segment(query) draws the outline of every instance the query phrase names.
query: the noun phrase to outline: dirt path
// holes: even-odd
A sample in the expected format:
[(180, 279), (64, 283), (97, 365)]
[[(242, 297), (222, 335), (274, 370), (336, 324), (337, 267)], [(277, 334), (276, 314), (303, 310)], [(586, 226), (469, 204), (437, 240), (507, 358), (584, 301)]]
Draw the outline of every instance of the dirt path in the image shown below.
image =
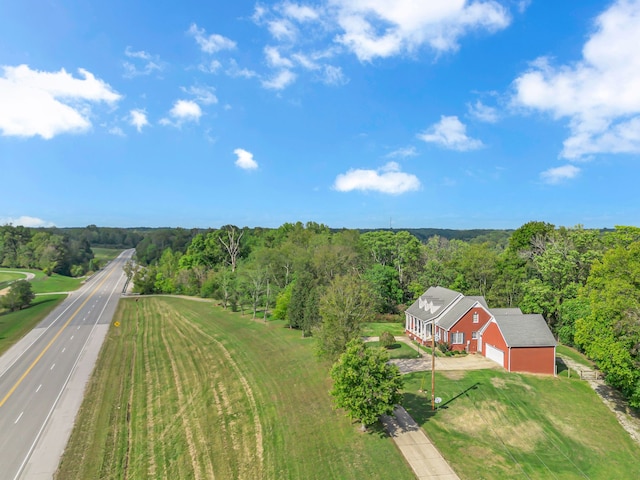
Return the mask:
[(569, 367), (573, 370), (581, 373), (583, 377), (600, 397), (605, 405), (613, 412), (621, 425), (630, 435), (635, 442), (640, 444), (640, 414), (629, 407), (629, 405), (619, 392), (607, 385), (601, 377), (597, 379), (595, 370), (578, 363), (565, 356), (559, 355), (558, 357)]

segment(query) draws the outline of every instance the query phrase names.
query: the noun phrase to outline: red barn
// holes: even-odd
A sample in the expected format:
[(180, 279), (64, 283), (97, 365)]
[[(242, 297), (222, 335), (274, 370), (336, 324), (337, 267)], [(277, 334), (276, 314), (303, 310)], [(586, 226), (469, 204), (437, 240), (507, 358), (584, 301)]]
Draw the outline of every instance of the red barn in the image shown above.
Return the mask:
[(555, 374), (555, 351), (556, 343), (542, 315), (525, 315), (518, 309), (489, 309), (483, 297), (465, 296), (460, 293), (441, 287), (431, 287), (405, 311), (405, 331), (409, 337), (423, 344), (431, 344), (433, 330), (436, 343), (448, 343), (452, 350), (464, 350), (470, 353), (479, 353), (497, 362), (509, 371)]

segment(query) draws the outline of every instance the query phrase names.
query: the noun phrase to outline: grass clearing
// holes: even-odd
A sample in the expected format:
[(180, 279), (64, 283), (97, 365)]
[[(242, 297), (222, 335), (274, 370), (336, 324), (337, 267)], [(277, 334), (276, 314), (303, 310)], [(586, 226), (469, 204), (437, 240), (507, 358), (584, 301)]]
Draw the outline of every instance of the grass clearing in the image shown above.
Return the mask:
[(26, 279), (25, 275), (17, 272), (0, 271), (0, 290), (1, 290), (9, 286), (13, 282), (17, 280)]
[[(386, 350), (389, 355), (390, 359), (408, 359), (421, 357), (420, 356), (417, 351), (412, 348), (403, 342), (397, 342)], [(366, 345), (372, 347), (380, 347), (380, 342), (376, 341), (368, 342), (367, 341)]]
[(592, 479), (637, 478), (640, 464), (640, 449), (618, 423), (615, 417), (586, 383), (581, 380), (516, 374), (494, 370), (468, 371), (456, 377), (437, 373), (436, 378), (436, 395), (442, 398), (443, 402), (435, 414), (431, 411), (430, 392), (418, 393), (420, 386), (430, 379), (430, 373), (416, 373), (405, 376), (405, 407), (413, 417), (425, 430), (462, 479), (570, 479), (587, 478)]
[(91, 247), (94, 254), (94, 258), (101, 261), (105, 263), (110, 261), (117, 257), (121, 253), (123, 252), (123, 249), (106, 248), (98, 247)]
[(10, 348), (15, 343), (32, 329), (52, 311), (67, 295), (44, 295), (36, 297), (29, 308), (12, 312), (8, 312), (0, 314), (0, 355)]
[(384, 331), (388, 331), (395, 336), (401, 336), (405, 334), (404, 323), (388, 322), (371, 322), (363, 324), (363, 336), (372, 336), (379, 337)]
[(413, 475), (390, 438), (380, 433), (363, 434), (340, 412), (333, 410), (329, 394), (328, 365), (319, 363), (314, 355), (313, 339), (302, 339), (299, 331), (283, 328), (283, 323), (257, 321), (214, 307), (212, 303), (164, 297), (121, 300), (115, 318), (122, 326), (110, 328), (56, 478), (62, 479), (126, 478), (261, 479), (348, 479), (377, 478), (412, 479)]
[(66, 292), (78, 289), (85, 278), (80, 278), (68, 277), (53, 273), (50, 277), (43, 274), (40, 276), (36, 275), (36, 278), (31, 281), (34, 293), (40, 294), (44, 293), (61, 292)]

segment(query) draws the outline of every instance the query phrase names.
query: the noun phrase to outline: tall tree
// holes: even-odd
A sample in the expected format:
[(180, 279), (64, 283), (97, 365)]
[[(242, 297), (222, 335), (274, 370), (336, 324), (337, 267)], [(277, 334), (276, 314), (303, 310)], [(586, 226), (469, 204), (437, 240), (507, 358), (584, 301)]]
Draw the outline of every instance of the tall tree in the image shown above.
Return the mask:
[(375, 314), (375, 294), (366, 280), (356, 275), (337, 276), (320, 299), (320, 314), (322, 318), (322, 323), (316, 331), (318, 338), (318, 353), (334, 361), (345, 349), (348, 342), (359, 337), (361, 333), (361, 328), (363, 323), (372, 319)]
[(389, 356), (382, 348), (367, 348), (361, 340), (352, 340), (347, 345), (345, 351), (333, 366), (330, 373), (334, 383), (331, 393), (337, 407), (345, 409), (350, 418), (361, 422), (361, 428), (364, 432), (367, 426), (375, 423), (382, 414), (392, 414), (395, 406), (402, 398), (401, 392), (403, 381), (397, 365), (388, 364)]

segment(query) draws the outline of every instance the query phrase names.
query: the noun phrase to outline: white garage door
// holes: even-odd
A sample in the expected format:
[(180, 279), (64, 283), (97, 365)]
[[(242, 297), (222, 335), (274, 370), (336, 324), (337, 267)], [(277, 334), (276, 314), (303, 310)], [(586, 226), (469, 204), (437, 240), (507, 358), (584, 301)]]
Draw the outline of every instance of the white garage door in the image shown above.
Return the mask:
[(504, 352), (492, 346), (493, 345), (486, 344), (486, 358), (492, 360), (502, 366), (504, 366)]

